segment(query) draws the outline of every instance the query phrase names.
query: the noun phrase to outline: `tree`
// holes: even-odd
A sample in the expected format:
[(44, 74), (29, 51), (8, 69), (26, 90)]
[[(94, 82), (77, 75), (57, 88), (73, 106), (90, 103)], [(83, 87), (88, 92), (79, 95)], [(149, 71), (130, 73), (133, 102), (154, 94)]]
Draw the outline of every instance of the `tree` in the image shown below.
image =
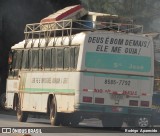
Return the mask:
[(160, 21), (159, 19), (160, 11), (159, 12), (160, 6), (160, 1), (158, 0), (81, 0), (83, 5), (88, 9), (91, 11), (101, 12), (111, 14), (116, 14), (123, 17), (128, 17), (133, 19), (135, 23), (141, 24), (144, 25), (144, 29), (146, 32), (151, 31), (159, 31), (157, 26), (160, 25), (158, 22)]

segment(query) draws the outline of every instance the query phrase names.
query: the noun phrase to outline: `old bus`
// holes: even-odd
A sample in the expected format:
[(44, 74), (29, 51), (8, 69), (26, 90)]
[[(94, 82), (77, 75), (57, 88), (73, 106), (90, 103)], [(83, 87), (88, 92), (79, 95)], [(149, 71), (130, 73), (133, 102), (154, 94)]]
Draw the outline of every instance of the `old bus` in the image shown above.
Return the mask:
[[(9, 75), (7, 81), (7, 107), (17, 111), (17, 117), (19, 121), (23, 122), (27, 121), (28, 114), (31, 112), (47, 113), (50, 118), (51, 125), (77, 125), (82, 119), (95, 117), (101, 120), (104, 127), (120, 127), (125, 119), (129, 120), (136, 126), (145, 127), (150, 125), (152, 98), (154, 75), (154, 55), (152, 39), (143, 35), (138, 33), (137, 28), (140, 26), (131, 26), (131, 30), (125, 23), (125, 27), (121, 24), (112, 24), (112, 26), (107, 23), (94, 23), (95, 28), (87, 27), (84, 22), (81, 22), (83, 27), (80, 26), (80, 21), (65, 20), (58, 22), (53, 22), (50, 29), (50, 23), (45, 24), (45, 28), (48, 24), (48, 30), (43, 29), (43, 24), (27, 24), (25, 30), (25, 40), (19, 43), (14, 45), (11, 49), (10, 57), (13, 59), (9, 69)], [(133, 29), (136, 29), (136, 34), (133, 34)], [(99, 30), (95, 29), (97, 24)]]

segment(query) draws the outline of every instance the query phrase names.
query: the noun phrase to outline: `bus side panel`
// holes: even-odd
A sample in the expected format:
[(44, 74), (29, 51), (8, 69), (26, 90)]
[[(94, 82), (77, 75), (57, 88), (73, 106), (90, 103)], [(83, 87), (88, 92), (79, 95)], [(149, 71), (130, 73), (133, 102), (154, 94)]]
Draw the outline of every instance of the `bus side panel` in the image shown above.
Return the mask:
[(60, 94), (62, 95), (56, 94), (57, 108), (57, 112), (61, 112), (68, 113), (74, 112), (74, 95), (64, 95)]
[(7, 89), (6, 91), (7, 95), (6, 96), (7, 100), (6, 98), (7, 102), (7, 108), (12, 108), (13, 109), (14, 94), (18, 92), (19, 84), (19, 79), (7, 79)]
[(75, 96), (75, 90), (79, 90), (79, 82), (78, 84), (79, 78), (79, 74), (77, 74), (78, 72), (54, 72), (35, 72), (34, 74), (30, 72), (25, 75), (26, 76), (25, 83), (23, 90), (24, 90), (24, 93), (21, 98), (23, 99), (22, 104), (23, 102), (23, 110), (25, 111), (29, 111), (46, 112), (47, 110), (47, 106), (48, 98), (49, 94), (55, 95), (56, 96), (57, 106), (57, 111), (60, 112), (74, 112)]
[(77, 99), (75, 99), (75, 95), (76, 95), (79, 89), (79, 78), (80, 80), (79, 74), (80, 76), (79, 72), (66, 72), (62, 73), (58, 72), (56, 74), (56, 78), (59, 79), (60, 77), (61, 83), (57, 83), (55, 88), (58, 92), (58, 90), (62, 93), (60, 94), (61, 93), (56, 94), (56, 98), (58, 107), (58, 112), (63, 112), (70, 113), (74, 112), (74, 109), (75, 101), (77, 101)]
[(42, 108), (42, 99), (46, 98), (49, 95), (43, 96), (45, 98), (42, 98), (42, 85), (41, 80), (43, 73), (41, 72), (35, 72), (33, 75), (33, 72), (21, 72), (21, 82), (20, 87), (21, 93), (20, 93), (22, 109), (24, 111), (33, 111), (42, 112), (46, 112), (46, 106)]

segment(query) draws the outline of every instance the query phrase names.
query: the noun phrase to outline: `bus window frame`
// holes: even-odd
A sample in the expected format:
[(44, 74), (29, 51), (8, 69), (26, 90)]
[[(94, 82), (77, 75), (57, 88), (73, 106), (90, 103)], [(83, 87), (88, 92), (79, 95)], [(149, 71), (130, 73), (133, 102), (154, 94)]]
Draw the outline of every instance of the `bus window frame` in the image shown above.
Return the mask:
[[(39, 58), (39, 47), (38, 49), (36, 48), (32, 49), (30, 51), (30, 58), (29, 56), (31, 63), (30, 62), (31, 66), (31, 68), (30, 66), (31, 70), (35, 71), (38, 70), (39, 70), (39, 61), (38, 63)], [(38, 51), (38, 56), (35, 56), (38, 58), (37, 61), (37, 67), (33, 67), (33, 51)]]
[[(59, 71), (63, 71), (64, 69), (64, 47), (60, 47), (56, 48), (56, 57), (57, 55), (56, 60), (56, 70)], [(62, 55), (61, 59), (62, 57), (61, 63), (62, 63), (60, 68), (58, 65), (58, 58), (59, 60), (58, 52), (59, 54), (58, 50), (61, 50)]]
[[(63, 49), (63, 69), (64, 71), (69, 71), (70, 70), (70, 48), (69, 47), (64, 47), (64, 49)], [(65, 62), (66, 57), (68, 57), (67, 59), (69, 59), (67, 60), (68, 61), (68, 66), (67, 67), (64, 66), (66, 65), (66, 62)], [(67, 49), (67, 51), (65, 52), (65, 49)], [(65, 56), (68, 53), (68, 55), (67, 56)], [(66, 52), (68, 52), (66, 53)]]
[[(17, 70), (17, 69), (20, 70), (22, 65), (22, 60), (23, 50), (22, 49), (18, 49), (16, 50), (12, 50), (13, 54), (13, 56), (12, 67), (11, 65), (12, 69)], [(21, 58), (20, 56), (18, 61), (17, 59), (17, 52), (21, 52)], [(18, 66), (19, 65), (17, 68), (17, 62), (19, 63)], [(16, 53), (16, 57), (15, 59), (15, 55)], [(15, 63), (15, 64), (14, 65), (14, 63)]]
[[(21, 66), (21, 70), (30, 70), (30, 64), (31, 66), (30, 62), (31, 63), (30, 60), (29, 53), (30, 55), (30, 49), (23, 49), (22, 60)], [(23, 56), (24, 58), (24, 52), (27, 51), (28, 63), (28, 68), (26, 67), (23, 68), (23, 63), (25, 63), (27, 62), (24, 62), (23, 58), (24, 60)], [(26, 65), (27, 64), (25, 64), (25, 65)]]
[[(51, 48), (47, 48), (43, 49), (43, 67), (45, 71), (50, 71), (52, 66), (52, 52)], [(46, 57), (45, 59), (46, 55), (45, 52), (48, 51), (50, 52), (49, 56), (50, 54), (50, 65), (49, 63), (50, 66), (46, 68), (46, 62), (45, 64)]]

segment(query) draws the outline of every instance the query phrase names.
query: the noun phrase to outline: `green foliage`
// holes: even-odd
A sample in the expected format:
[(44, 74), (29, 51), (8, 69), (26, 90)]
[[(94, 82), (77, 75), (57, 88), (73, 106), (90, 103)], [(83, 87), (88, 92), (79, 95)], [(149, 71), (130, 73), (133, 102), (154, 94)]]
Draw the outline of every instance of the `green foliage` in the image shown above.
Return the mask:
[(160, 10), (160, 0), (81, 0), (82, 4), (90, 11), (101, 12), (111, 14), (116, 14), (120, 16), (132, 18), (136, 23), (143, 24), (145, 29), (145, 31), (149, 31), (158, 30), (153, 28), (155, 27), (153, 26), (151, 26), (153, 21), (155, 22), (159, 17), (160, 13), (159, 8)]

